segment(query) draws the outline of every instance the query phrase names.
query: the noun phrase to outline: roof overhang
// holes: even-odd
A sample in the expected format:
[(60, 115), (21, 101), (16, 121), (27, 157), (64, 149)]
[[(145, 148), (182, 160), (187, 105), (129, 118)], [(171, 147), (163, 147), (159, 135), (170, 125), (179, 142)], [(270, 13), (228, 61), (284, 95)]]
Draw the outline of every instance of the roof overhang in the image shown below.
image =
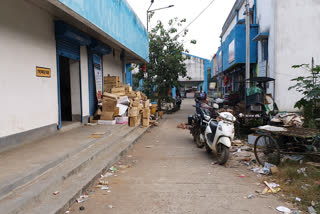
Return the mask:
[(259, 33), (255, 38), (254, 36), (253, 41), (259, 41), (268, 39), (269, 35), (269, 32), (265, 32), (263, 33)]
[(34, 4), (43, 9), (49, 13), (57, 20), (61, 20), (74, 27), (89, 35), (116, 50), (120, 52), (125, 51), (126, 63), (142, 63), (148, 61), (120, 43), (107, 34), (101, 29), (95, 25), (90, 22), (86, 19), (75, 12), (62, 3), (56, 0), (28, 0), (29, 2)]

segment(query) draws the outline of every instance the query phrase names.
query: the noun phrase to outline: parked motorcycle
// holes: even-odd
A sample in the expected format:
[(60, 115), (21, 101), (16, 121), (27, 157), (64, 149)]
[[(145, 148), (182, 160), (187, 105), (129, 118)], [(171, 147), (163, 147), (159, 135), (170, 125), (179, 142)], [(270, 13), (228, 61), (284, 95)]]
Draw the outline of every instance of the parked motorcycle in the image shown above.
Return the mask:
[(196, 99), (196, 105), (193, 106), (197, 109), (194, 115), (189, 115), (188, 120), (188, 124), (191, 126), (190, 131), (194, 139), (194, 141), (198, 148), (203, 148), (205, 145), (205, 132), (207, 124), (213, 116), (214, 119), (216, 116), (216, 109), (218, 109), (218, 105), (214, 104), (213, 103), (213, 107), (203, 103), (198, 99)]
[(218, 161), (218, 163), (221, 165), (225, 164), (228, 160), (229, 156), (229, 150), (231, 146), (231, 142), (234, 138), (235, 133), (234, 124), (236, 120), (236, 119), (231, 113), (227, 112), (221, 112), (223, 113), (219, 113), (219, 121), (215, 120), (216, 119), (211, 119), (207, 122), (208, 121), (204, 121), (206, 124), (205, 135), (204, 133), (205, 139), (205, 147), (208, 153), (213, 152), (216, 157), (217, 155)]

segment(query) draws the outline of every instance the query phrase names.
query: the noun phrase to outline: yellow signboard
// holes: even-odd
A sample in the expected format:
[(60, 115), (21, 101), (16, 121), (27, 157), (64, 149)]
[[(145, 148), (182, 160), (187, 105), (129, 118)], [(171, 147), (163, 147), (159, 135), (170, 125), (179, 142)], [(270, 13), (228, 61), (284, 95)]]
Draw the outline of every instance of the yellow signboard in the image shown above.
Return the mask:
[(36, 76), (39, 77), (46, 77), (50, 78), (51, 76), (51, 70), (50, 68), (36, 67)]

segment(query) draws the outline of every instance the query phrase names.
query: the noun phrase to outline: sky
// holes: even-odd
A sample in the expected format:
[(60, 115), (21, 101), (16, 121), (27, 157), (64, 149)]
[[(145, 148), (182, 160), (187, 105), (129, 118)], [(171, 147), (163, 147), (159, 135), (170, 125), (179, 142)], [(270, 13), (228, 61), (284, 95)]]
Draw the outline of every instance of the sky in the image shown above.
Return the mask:
[[(194, 45), (189, 42), (185, 43), (185, 47), (190, 51), (190, 54), (204, 58), (211, 59), (217, 51), (220, 44), (220, 35), (222, 31), (222, 27), (230, 12), (236, 0), (215, 0), (207, 10), (188, 28), (189, 32), (186, 38), (187, 41), (191, 41), (193, 39), (197, 40), (197, 44)], [(149, 30), (156, 25), (157, 20), (161, 20), (163, 23), (167, 23), (172, 18), (177, 17), (181, 19), (186, 18), (187, 21), (182, 28), (192, 21), (212, 0), (155, 0), (150, 10), (168, 6), (170, 5), (174, 5), (174, 7), (162, 10), (156, 11), (152, 19), (149, 23)], [(127, 0), (127, 1), (146, 27), (146, 12), (152, 0)]]

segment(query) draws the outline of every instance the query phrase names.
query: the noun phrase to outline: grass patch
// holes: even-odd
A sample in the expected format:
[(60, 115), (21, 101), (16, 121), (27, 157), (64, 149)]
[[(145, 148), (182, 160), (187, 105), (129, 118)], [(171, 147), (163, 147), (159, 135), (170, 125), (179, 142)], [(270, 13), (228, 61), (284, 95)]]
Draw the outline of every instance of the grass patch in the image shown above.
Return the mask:
[[(320, 169), (306, 164), (299, 164), (295, 162), (289, 161), (280, 164), (279, 168), (280, 172), (276, 175), (271, 176), (277, 180), (281, 187), (288, 200), (297, 205), (301, 209), (307, 211), (309, 206), (311, 206), (312, 200), (317, 205), (313, 206), (319, 214), (320, 212)], [(302, 173), (298, 174), (297, 170), (302, 168), (306, 168), (306, 172), (307, 176)], [(301, 202), (297, 202), (296, 197), (301, 198)]]

